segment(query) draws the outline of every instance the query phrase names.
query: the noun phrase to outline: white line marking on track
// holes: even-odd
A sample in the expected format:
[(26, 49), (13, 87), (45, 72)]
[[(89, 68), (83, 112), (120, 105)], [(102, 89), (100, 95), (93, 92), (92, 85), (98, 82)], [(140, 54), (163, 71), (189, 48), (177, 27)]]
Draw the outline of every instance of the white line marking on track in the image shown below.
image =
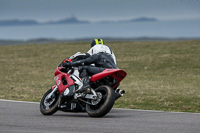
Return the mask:
[(34, 102), (26, 101), (22, 101), (12, 100), (0, 99), (0, 101), (10, 102), (23, 103), (27, 103), (40, 104), (39, 102)]
[(123, 110), (128, 110), (126, 111), (131, 110), (135, 111), (148, 112), (161, 113), (172, 113), (176, 114), (174, 113), (181, 114), (187, 113), (190, 114), (196, 114), (200, 115), (200, 113), (186, 112), (179, 112), (165, 111), (152, 110), (148, 110), (134, 109), (128, 109), (118, 108), (114, 108), (112, 109)]
[[(134, 109), (130, 109), (116, 108), (112, 108), (118, 110), (123, 110), (132, 111), (130, 110), (135, 111), (149, 112), (162, 113), (175, 113), (180, 114), (187, 113), (192, 114), (196, 114), (200, 115), (200, 113), (185, 112), (174, 112), (164, 111), (150, 110), (146, 110)], [(39, 102), (35, 102), (25, 101), (9, 100), (5, 99), (0, 99), (0, 101), (10, 102), (23, 103), (28, 103), (37, 104), (41, 104)]]

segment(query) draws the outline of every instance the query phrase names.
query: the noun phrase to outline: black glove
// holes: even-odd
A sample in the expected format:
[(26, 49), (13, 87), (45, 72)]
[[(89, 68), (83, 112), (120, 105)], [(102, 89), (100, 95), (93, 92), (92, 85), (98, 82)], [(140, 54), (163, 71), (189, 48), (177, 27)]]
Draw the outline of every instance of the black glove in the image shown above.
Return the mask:
[(65, 62), (63, 65), (63, 67), (71, 67), (72, 66), (71, 62)]

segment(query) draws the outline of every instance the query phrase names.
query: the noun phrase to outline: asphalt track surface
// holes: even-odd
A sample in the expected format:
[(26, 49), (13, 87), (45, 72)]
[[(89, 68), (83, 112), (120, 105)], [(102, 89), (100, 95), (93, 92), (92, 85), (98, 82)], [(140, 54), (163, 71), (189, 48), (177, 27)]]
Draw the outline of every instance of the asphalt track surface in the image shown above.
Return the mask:
[(106, 116), (102, 118), (93, 118), (89, 117), (86, 113), (67, 113), (59, 111), (51, 116), (45, 116), (40, 113), (39, 108), (39, 103), (25, 102), (8, 101), (0, 100), (0, 133), (62, 133), (96, 133), (94, 132), (103, 133), (200, 133), (200, 114), (196, 113), (179, 113), (173, 112), (153, 111), (135, 110), (113, 109)]

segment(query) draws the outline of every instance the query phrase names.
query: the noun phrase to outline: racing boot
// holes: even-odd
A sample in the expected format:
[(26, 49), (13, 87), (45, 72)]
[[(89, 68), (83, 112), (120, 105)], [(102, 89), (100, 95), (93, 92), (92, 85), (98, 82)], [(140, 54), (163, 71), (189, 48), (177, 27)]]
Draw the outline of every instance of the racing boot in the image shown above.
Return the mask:
[(90, 78), (91, 77), (87, 76), (82, 78), (83, 86), (79, 89), (75, 92), (82, 93), (90, 93), (91, 88), (90, 83)]

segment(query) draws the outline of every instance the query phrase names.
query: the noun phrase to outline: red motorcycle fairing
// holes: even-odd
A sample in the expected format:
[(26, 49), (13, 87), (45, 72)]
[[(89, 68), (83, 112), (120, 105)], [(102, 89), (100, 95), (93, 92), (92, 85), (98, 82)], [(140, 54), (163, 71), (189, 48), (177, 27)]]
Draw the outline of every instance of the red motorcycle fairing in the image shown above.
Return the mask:
[(64, 72), (61, 72), (61, 69), (64, 67), (57, 67), (54, 73), (55, 76), (59, 74), (62, 74)]
[[(120, 69), (107, 69), (102, 72), (94, 75), (93, 75), (90, 80), (92, 82), (94, 82), (103, 78), (109, 76), (113, 77), (117, 82), (111, 87), (114, 88), (122, 81), (120, 80), (123, 80), (127, 74), (126, 72)], [(69, 78), (70, 74), (62, 72), (61, 69), (64, 67), (60, 67), (56, 68), (56, 70), (54, 74), (55, 74), (55, 78), (54, 79), (57, 85), (58, 89), (61, 95), (62, 93), (66, 88), (72, 86), (70, 85), (74, 85), (74, 79), (73, 81), (70, 77)], [(66, 79), (66, 84), (62, 82)], [(54, 87), (56, 86), (52, 86), (52, 89), (56, 88)]]
[(62, 94), (62, 93), (66, 88), (72, 86), (70, 85), (74, 85), (74, 81), (69, 77), (71, 75), (67, 73), (64, 73), (60, 71), (63, 67), (58, 67), (55, 72), (55, 78), (54, 79), (57, 86), (60, 94)]
[(120, 69), (107, 69), (102, 72), (94, 75), (93, 75), (90, 80), (93, 81), (93, 82), (103, 78), (103, 77), (110, 76), (111, 76), (117, 80), (117, 82), (113, 87), (112, 85), (113, 88), (119, 84), (122, 79), (124, 79), (127, 74), (126, 72)]

